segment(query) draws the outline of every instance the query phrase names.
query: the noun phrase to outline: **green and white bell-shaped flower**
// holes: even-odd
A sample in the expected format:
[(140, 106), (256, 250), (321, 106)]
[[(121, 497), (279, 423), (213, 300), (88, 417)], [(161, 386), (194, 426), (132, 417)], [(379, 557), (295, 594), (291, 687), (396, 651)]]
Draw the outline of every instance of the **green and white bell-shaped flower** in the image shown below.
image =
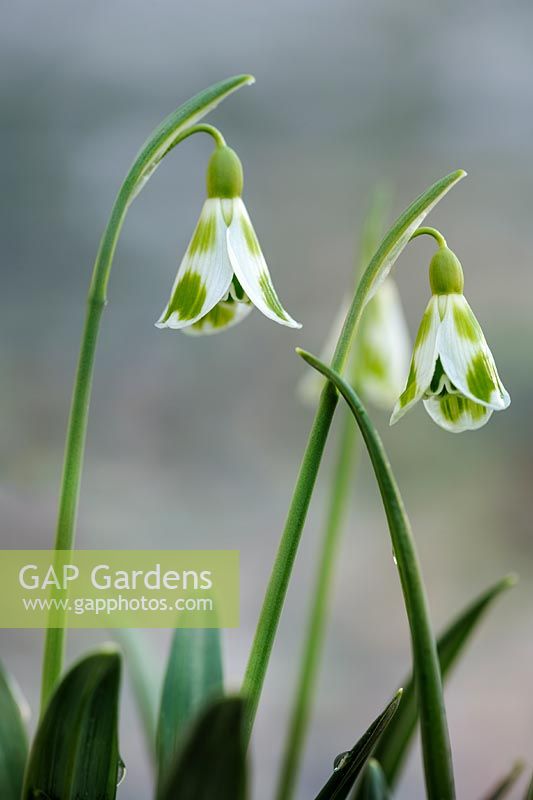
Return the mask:
[(256, 235), (241, 197), (243, 182), (242, 166), (236, 152), (224, 145), (219, 145), (212, 154), (207, 171), (207, 199), (204, 204), (197, 226), (178, 271), (169, 302), (155, 326), (161, 328), (180, 329), (189, 334), (209, 334), (216, 333), (234, 325), (246, 317), (254, 306), (273, 321), (294, 328), (302, 327), (282, 307), (275, 290)]
[(479, 324), (463, 294), (464, 281), (461, 263), (443, 241), (430, 264), (430, 281), (432, 295), (423, 317), (416, 339), (407, 383), (395, 406), (390, 423), (394, 424), (421, 399), (431, 418), (440, 426), (450, 432), (459, 432), (480, 428), (490, 419), (492, 412), (508, 408), (510, 398), (500, 379), (491, 353)]
[[(379, 288), (365, 309), (355, 341), (350, 353), (345, 372), (355, 384), (355, 388), (365, 400), (382, 409), (389, 410), (393, 408), (397, 398), (403, 387), (409, 366), (410, 340), (397, 286), (392, 278), (388, 277)], [(308, 404), (316, 404), (324, 383), (323, 377), (315, 369), (306, 372), (298, 387), (301, 399)], [(351, 302), (346, 296), (331, 329), (321, 354), (321, 360), (330, 362)]]

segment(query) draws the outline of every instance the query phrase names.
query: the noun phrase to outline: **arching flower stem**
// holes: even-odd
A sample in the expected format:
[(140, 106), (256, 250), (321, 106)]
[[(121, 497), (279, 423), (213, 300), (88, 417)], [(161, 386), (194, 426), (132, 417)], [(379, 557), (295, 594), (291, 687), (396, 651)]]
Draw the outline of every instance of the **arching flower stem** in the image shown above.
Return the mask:
[[(165, 119), (155, 130), (141, 149), (118, 192), (106, 229), (101, 240), (94, 267), (87, 300), (87, 308), (70, 410), (61, 484), (55, 546), (56, 550), (72, 551), (74, 544), (75, 532), (95, 356), (102, 314), (107, 301), (107, 286), (116, 247), (129, 206), (142, 189), (165, 155), (179, 143), (194, 133), (203, 132), (212, 136), (220, 147), (225, 142), (218, 130), (209, 125), (197, 125), (198, 120), (208, 113), (220, 102), (239, 88), (254, 82), (253, 76), (241, 75), (220, 82), (194, 96)], [(41, 707), (42, 712), (61, 674), (64, 656), (65, 627), (48, 628), (46, 635), (42, 670)]]

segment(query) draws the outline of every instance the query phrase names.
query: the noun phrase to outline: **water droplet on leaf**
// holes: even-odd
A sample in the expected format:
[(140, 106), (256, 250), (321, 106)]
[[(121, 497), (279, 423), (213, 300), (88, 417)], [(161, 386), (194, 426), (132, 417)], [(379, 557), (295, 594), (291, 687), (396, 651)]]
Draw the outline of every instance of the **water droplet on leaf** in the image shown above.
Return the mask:
[(117, 786), (120, 786), (124, 779), (126, 774), (126, 767), (122, 759), (119, 757), (118, 769), (117, 774)]
[(350, 751), (345, 751), (336, 756), (334, 763), (334, 771), (337, 771), (343, 768), (345, 765), (349, 755), (350, 755)]

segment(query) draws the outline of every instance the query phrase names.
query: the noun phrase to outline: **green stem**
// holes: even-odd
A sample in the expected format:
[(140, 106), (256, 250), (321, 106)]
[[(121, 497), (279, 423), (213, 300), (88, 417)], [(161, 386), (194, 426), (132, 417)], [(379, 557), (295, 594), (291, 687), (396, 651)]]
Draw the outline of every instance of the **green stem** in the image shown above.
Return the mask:
[[(338, 399), (333, 387), (326, 385), (322, 393), (298, 475), (285, 526), (278, 549), (263, 603), (243, 682), (243, 692), (247, 698), (247, 736), (250, 737), (291, 574), (324, 449)], [(416, 199), (396, 221), (382, 242), (362, 277), (347, 315), (332, 361), (332, 368), (341, 373), (364, 307), (381, 281), (387, 274), (415, 231), (427, 214), (439, 201), (467, 173), (459, 170), (442, 178)]]
[(346, 508), (356, 452), (356, 439), (354, 426), (350, 416), (345, 415), (341, 429), (338, 455), (333, 474), (330, 500), (324, 538), (319, 556), (306, 637), (303, 649), (295, 699), (289, 724), (276, 797), (280, 800), (289, 800), (294, 794), (310, 717), (312, 700), (315, 689), (328, 616), (335, 562)]
[[(142, 189), (164, 156), (181, 141), (196, 132), (209, 133), (219, 145), (225, 143), (222, 135), (210, 125), (193, 125), (227, 96), (253, 80), (252, 76), (242, 75), (218, 83), (190, 99), (162, 122), (149, 138), (139, 153), (118, 193), (98, 251), (88, 295), (86, 316), (72, 398), (65, 451), (56, 534), (55, 550), (73, 550), (88, 417), (95, 354), (102, 314), (107, 301), (107, 286), (117, 242), (130, 204)], [(46, 633), (42, 673), (41, 712), (44, 708), (61, 674), (64, 656), (65, 627), (49, 628)]]
[(435, 638), (432, 631), (428, 605), (414, 540), (402, 499), (381, 440), (358, 397), (352, 388), (339, 374), (322, 363), (312, 355), (299, 351), (304, 360), (328, 378), (344, 397), (356, 420), (368, 450), (379, 486), (389, 526), (392, 544), (398, 568), (411, 634), (415, 682), (417, 690), (426, 785), (428, 800), (454, 800), (455, 795), (453, 772), (443, 695), (441, 675)]
[(447, 247), (446, 241), (444, 237), (437, 229), (430, 227), (420, 227), (412, 234), (411, 239), (413, 239), (423, 235), (428, 235), (434, 238), (437, 242), (439, 246), (443, 248)]

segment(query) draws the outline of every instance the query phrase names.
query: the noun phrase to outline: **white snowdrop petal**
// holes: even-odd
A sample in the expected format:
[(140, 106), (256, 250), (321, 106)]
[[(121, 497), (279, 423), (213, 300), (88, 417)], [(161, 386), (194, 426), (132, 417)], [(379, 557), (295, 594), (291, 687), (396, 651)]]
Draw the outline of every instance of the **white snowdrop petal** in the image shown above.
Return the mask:
[(233, 272), (227, 251), (226, 236), (227, 227), (223, 218), (220, 201), (215, 198), (205, 202), (196, 228), (180, 266), (172, 289), (170, 301), (155, 326), (161, 328), (180, 329), (192, 325), (213, 309), (215, 305), (227, 295), (233, 276)]
[(437, 298), (433, 296), (429, 302), (422, 319), (415, 342), (413, 354), (406, 386), (395, 406), (390, 421), (391, 425), (398, 421), (413, 405), (421, 399), (430, 385), (434, 373), (437, 354), (437, 337), (440, 321)]
[(459, 294), (450, 294), (438, 335), (437, 347), (444, 371), (452, 383), (462, 394), (478, 403), (494, 410), (506, 409), (510, 402), (510, 398), (500, 380), (492, 354), (487, 344), (481, 328), (464, 296)]
[(441, 427), (449, 432), (458, 433), (468, 430), (475, 430), (486, 424), (493, 413), (491, 409), (479, 404), (460, 394), (444, 394), (424, 399), (424, 405), (431, 418)]
[(234, 198), (233, 203), (233, 211), (231, 223), (227, 231), (227, 247), (231, 265), (244, 291), (256, 307), (267, 317), (283, 325), (295, 328), (302, 327), (283, 308), (276, 293), (256, 235), (243, 202), (240, 198)]

